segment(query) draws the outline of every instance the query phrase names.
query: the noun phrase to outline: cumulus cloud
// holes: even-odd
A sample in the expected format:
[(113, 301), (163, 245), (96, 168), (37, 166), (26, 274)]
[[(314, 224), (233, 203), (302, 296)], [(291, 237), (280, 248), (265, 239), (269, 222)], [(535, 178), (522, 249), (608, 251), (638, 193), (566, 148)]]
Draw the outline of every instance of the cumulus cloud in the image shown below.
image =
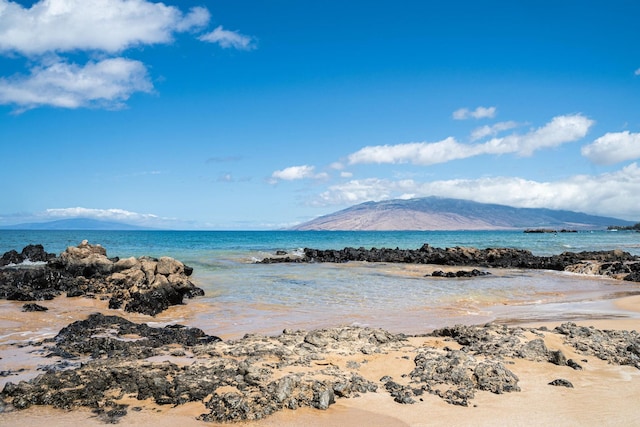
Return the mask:
[(640, 158), (640, 133), (630, 133), (628, 130), (623, 132), (608, 133), (598, 138), (592, 143), (583, 147), (581, 150), (582, 155), (588, 158), (591, 162), (601, 165), (609, 165), (621, 162)]
[(331, 186), (312, 203), (317, 206), (338, 205), (348, 205), (371, 201), (399, 198), (409, 195), (414, 197), (435, 196), (448, 197), (473, 200), (478, 202), (503, 204), (518, 207), (563, 209), (636, 220), (639, 214), (636, 195), (640, 193), (640, 168), (635, 162), (618, 171), (594, 176), (586, 175), (577, 175), (564, 180), (549, 182), (541, 182), (515, 177), (496, 177), (460, 180), (462, 179), (419, 182), (411, 179), (398, 181), (374, 178), (362, 180), (355, 180), (342, 184)]
[(471, 140), (473, 141), (484, 138), (490, 136), (494, 136), (500, 133), (517, 127), (518, 123), (511, 121), (503, 122), (496, 123), (491, 126), (487, 125), (474, 129), (471, 134)]
[(356, 152), (349, 155), (348, 160), (350, 164), (375, 163), (412, 163), (422, 165), (426, 165), (445, 162), (471, 156), (471, 152), (473, 147), (458, 143), (452, 136), (441, 141), (432, 143), (420, 142), (409, 143), (393, 145), (371, 146), (365, 147)]
[(438, 142), (418, 142), (393, 145), (369, 146), (349, 155), (348, 160), (350, 164), (373, 163), (410, 163), (418, 165), (429, 165), (486, 154), (501, 154), (516, 153), (522, 156), (527, 156), (540, 149), (554, 147), (565, 143), (574, 141), (584, 137), (594, 122), (580, 114), (554, 117), (548, 124), (522, 135), (514, 134), (501, 138), (494, 138), (484, 143), (478, 144), (463, 144), (450, 137)]
[[(32, 66), (30, 75), (17, 75), (0, 78), (0, 103), (17, 105), (18, 112), (41, 106), (50, 106), (66, 108), (93, 107), (120, 108), (134, 92), (151, 92), (153, 87), (144, 64), (121, 57), (104, 59), (134, 47), (171, 43), (179, 32), (202, 32), (210, 21), (210, 14), (206, 7), (193, 7), (187, 11), (159, 2), (144, 0), (40, 0), (27, 7), (14, 1), (0, 0), (0, 53), (10, 57), (21, 55), (39, 65)], [(212, 32), (199, 37), (202, 41), (215, 42), (226, 48), (249, 49), (254, 47), (250, 37), (218, 27)], [(102, 60), (77, 66), (62, 58), (63, 54), (86, 54)]]
[(636, 69), (634, 74), (637, 76), (640, 76), (640, 69), (639, 67), (637, 70)]
[(318, 180), (322, 179), (326, 179), (330, 176), (325, 172), (315, 173), (315, 166), (302, 165), (300, 166), (293, 166), (280, 170), (274, 171), (268, 181), (272, 184), (275, 184), (281, 181), (290, 181), (306, 179), (314, 179)]
[(253, 38), (234, 31), (225, 30), (222, 26), (219, 26), (211, 32), (203, 35), (199, 37), (199, 40), (212, 43), (217, 43), (223, 48), (233, 48), (241, 50), (251, 50), (255, 48), (255, 44)]
[(301, 166), (294, 166), (286, 168), (282, 170), (277, 170), (272, 173), (272, 178), (279, 180), (297, 180), (312, 177), (315, 167), (307, 165), (303, 165)]
[(487, 118), (491, 118), (495, 117), (496, 111), (496, 107), (484, 107), (480, 106), (474, 110), (470, 110), (466, 108), (462, 108), (457, 110), (453, 112), (452, 117), (456, 120), (466, 120), (472, 118), (476, 119)]
[(94, 107), (120, 108), (127, 99), (135, 92), (151, 92), (153, 87), (144, 64), (138, 61), (121, 58), (113, 58), (95, 62), (90, 62), (83, 66), (62, 62), (58, 62), (45, 66), (32, 67), (30, 75), (15, 75), (9, 78), (0, 78), (0, 104), (16, 104), (22, 111), (41, 106), (49, 106), (69, 108)]
[(66, 52), (78, 50), (96, 50), (108, 52), (119, 52), (134, 46), (171, 42), (174, 33), (192, 30), (204, 27), (209, 21), (210, 15), (207, 9), (202, 7), (194, 7), (186, 15), (175, 7), (143, 0), (40, 0), (28, 8), (9, 0), (0, 0), (0, 52), (17, 52), (26, 56), (38, 55), (49, 52)]

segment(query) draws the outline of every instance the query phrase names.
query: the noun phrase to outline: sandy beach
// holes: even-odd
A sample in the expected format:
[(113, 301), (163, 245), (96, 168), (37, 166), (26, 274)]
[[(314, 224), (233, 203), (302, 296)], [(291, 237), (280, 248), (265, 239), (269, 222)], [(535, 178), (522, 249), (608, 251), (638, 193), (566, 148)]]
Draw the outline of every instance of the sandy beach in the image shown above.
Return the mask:
[[(560, 350), (568, 358), (580, 361), (583, 370), (515, 358), (504, 360), (505, 365), (518, 377), (521, 391), (498, 394), (479, 390), (468, 407), (453, 405), (434, 395), (424, 394), (413, 404), (397, 404), (381, 386), (376, 393), (366, 393), (356, 397), (338, 399), (326, 410), (305, 408), (281, 411), (259, 421), (237, 423), (243, 426), (335, 426), (352, 425), (375, 426), (420, 426), (443, 425), (459, 426), (530, 425), (596, 426), (611, 425), (640, 425), (640, 414), (637, 410), (637, 398), (640, 394), (640, 371), (634, 367), (613, 365), (590, 355), (579, 354), (556, 334), (544, 332), (544, 341), (549, 350)], [(95, 311), (108, 311), (101, 300), (58, 298), (48, 313), (32, 313), (31, 324), (16, 321), (17, 303), (3, 301), (0, 319), (4, 330), (11, 329), (13, 333), (23, 335), (35, 330), (50, 330), (52, 334), (71, 320)], [(385, 374), (401, 383), (414, 366), (413, 356), (419, 348), (455, 348), (456, 343), (441, 337), (410, 337), (402, 348), (378, 354), (361, 355), (359, 374), (376, 383)], [(176, 425), (191, 426), (217, 425), (195, 420), (206, 409), (202, 403), (190, 403), (174, 407), (129, 399), (126, 403), (136, 408), (120, 421), (122, 425), (163, 427)], [(78, 425), (97, 426), (105, 423), (87, 409), (66, 411), (45, 407), (32, 407), (26, 410), (0, 414), (0, 423), (5, 426), (46, 425), (53, 426)], [(586, 319), (575, 323), (604, 330), (640, 330), (640, 318), (625, 317), (631, 312), (640, 313), (640, 295), (616, 299), (615, 305), (623, 316), (606, 319)], [(30, 358), (14, 346), (2, 345), (3, 369), (17, 369)], [(318, 363), (318, 368), (328, 365), (343, 366), (354, 357), (336, 354)], [(573, 383), (573, 388), (550, 386), (549, 382), (561, 378)], [(550, 330), (559, 323), (547, 322), (527, 325), (534, 328), (545, 326)], [(187, 312), (198, 307), (186, 305), (175, 308), (185, 310), (184, 317), (189, 318)], [(175, 311), (155, 319), (159, 323), (176, 315)], [(143, 321), (145, 316), (129, 315), (133, 321)], [(4, 379), (15, 381), (16, 376)]]

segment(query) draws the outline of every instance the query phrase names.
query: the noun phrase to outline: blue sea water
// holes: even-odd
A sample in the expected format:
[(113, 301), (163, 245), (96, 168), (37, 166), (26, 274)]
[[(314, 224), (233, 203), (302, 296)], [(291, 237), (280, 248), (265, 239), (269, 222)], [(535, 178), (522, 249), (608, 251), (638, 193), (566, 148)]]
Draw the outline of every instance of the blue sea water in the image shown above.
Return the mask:
[(516, 231), (341, 232), (330, 231), (34, 231), (0, 230), (0, 254), (12, 249), (20, 251), (27, 244), (43, 244), (47, 251), (57, 253), (84, 240), (106, 247), (108, 256), (171, 256), (195, 268), (193, 280), (206, 291), (205, 297), (189, 301), (186, 309), (169, 311), (158, 320), (170, 321), (169, 316), (223, 336), (237, 336), (249, 332), (277, 333), (284, 328), (310, 328), (349, 324), (383, 327), (391, 330), (415, 333), (458, 322), (473, 323), (504, 319), (535, 320), (562, 313), (568, 318), (606, 316), (608, 308), (602, 302), (623, 294), (640, 293), (640, 284), (553, 272), (510, 270), (493, 271), (491, 276), (471, 279), (438, 279), (425, 277), (425, 266), (365, 263), (331, 264), (255, 264), (256, 260), (272, 255), (278, 250), (294, 252), (306, 247), (322, 249), (340, 249), (344, 247), (383, 247), (416, 249), (427, 243), (435, 247), (503, 247), (527, 249), (540, 256), (570, 251), (621, 249), (640, 256), (640, 233), (597, 231), (592, 232), (528, 234)]

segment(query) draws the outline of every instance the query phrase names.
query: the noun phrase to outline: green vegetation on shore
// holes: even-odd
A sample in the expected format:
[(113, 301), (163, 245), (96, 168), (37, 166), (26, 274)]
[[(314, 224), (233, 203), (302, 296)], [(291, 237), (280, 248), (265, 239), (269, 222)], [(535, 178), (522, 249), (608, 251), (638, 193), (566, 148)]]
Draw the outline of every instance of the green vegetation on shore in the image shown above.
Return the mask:
[(639, 231), (640, 233), (640, 223), (636, 223), (636, 224), (629, 226), (608, 226), (607, 230), (626, 230)]

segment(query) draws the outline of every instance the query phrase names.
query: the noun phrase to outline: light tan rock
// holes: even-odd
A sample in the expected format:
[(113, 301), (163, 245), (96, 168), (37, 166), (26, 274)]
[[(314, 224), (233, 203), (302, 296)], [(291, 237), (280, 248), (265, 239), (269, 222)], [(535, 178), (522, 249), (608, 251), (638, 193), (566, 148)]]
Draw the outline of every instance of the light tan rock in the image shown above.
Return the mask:
[(141, 265), (140, 261), (134, 257), (128, 257), (130, 258), (121, 259), (114, 264), (114, 271), (118, 272), (119, 271), (135, 268), (140, 269)]
[(144, 258), (140, 260), (141, 265), (141, 269), (145, 274), (147, 283), (152, 284), (155, 280), (157, 262), (149, 259)]
[(152, 282), (152, 287), (157, 287), (170, 284), (166, 276), (159, 274), (157, 274), (153, 283)]
[(167, 276), (171, 274), (184, 274), (184, 264), (181, 262), (170, 257), (161, 257), (158, 261), (156, 269), (156, 274), (164, 275)]

